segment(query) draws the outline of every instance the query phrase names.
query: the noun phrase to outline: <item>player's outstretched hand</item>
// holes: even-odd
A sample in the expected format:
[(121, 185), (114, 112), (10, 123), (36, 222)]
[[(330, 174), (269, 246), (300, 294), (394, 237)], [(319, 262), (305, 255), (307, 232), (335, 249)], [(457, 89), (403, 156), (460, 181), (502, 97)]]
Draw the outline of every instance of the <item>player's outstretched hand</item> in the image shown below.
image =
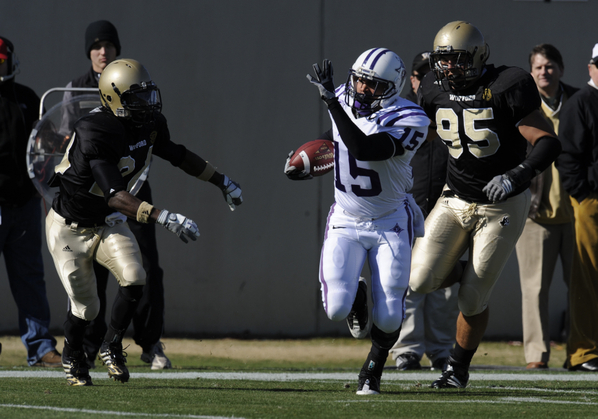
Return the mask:
[(483, 189), (483, 191), (491, 202), (499, 202), (505, 200), (509, 194), (513, 191), (513, 186), (511, 180), (508, 176), (504, 175), (496, 175)]
[(333, 68), (330, 60), (323, 59), (322, 70), (316, 62), (313, 66), (315, 77), (309, 74), (306, 76), (308, 80), (318, 88), (322, 99), (328, 104), (332, 101), (336, 99), (335, 90), (333, 79)]
[(308, 180), (313, 179), (312, 175), (304, 170), (300, 170), (295, 167), (290, 165), (290, 160), (293, 155), (295, 151), (291, 150), (288, 155), (285, 163), (284, 172), (287, 177), (292, 180)]
[(230, 179), (225, 175), (223, 175), (223, 182), (221, 186), (222, 191), (225, 199), (231, 210), (234, 211), (237, 205), (241, 205), (243, 201), (242, 195), (242, 191), (238, 183)]
[(197, 225), (194, 222), (183, 215), (175, 213), (171, 213), (166, 210), (162, 210), (158, 216), (157, 223), (162, 225), (167, 229), (177, 235), (183, 242), (188, 243), (187, 237), (194, 241), (200, 236)]

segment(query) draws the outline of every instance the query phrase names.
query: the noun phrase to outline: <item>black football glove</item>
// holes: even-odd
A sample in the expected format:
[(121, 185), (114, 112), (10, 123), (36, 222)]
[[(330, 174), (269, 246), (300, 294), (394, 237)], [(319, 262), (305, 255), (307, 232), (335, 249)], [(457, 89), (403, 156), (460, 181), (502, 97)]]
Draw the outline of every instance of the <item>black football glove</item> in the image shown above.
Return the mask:
[(284, 172), (287, 177), (292, 180), (309, 180), (314, 177), (309, 173), (304, 170), (299, 170), (294, 166), (290, 166), (290, 160), (294, 153), (292, 149), (289, 153), (285, 163)]
[(315, 77), (313, 77), (309, 74), (306, 76), (308, 80), (318, 88), (322, 99), (329, 105), (336, 100), (335, 89), (333, 81), (333, 69), (330, 60), (324, 59), (321, 70), (317, 63), (313, 64), (313, 66)]

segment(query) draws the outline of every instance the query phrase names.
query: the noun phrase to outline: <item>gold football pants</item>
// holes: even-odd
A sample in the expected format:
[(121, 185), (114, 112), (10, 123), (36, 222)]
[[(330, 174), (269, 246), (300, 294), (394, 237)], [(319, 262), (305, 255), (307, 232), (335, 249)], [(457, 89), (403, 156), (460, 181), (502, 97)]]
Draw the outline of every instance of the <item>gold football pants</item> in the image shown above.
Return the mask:
[(430, 214), (425, 221), (425, 236), (416, 239), (413, 252), (410, 288), (416, 292), (429, 293), (438, 289), (465, 251), (469, 248), (469, 258), (460, 283), (459, 294), (459, 310), (466, 316), (473, 316), (484, 311), (492, 291), (523, 230), (530, 205), (530, 191), (526, 191), (496, 204), (469, 203), (457, 197), (440, 197)]
[(112, 273), (122, 287), (145, 284), (146, 273), (143, 267), (139, 246), (127, 223), (120, 223), (111, 227), (105, 224), (99, 227), (90, 228), (67, 225), (63, 217), (51, 210), (46, 218), (46, 234), (48, 247), (53, 258), (56, 269), (70, 300), (72, 313), (77, 317), (90, 321), (96, 317), (100, 308), (95, 275), (93, 269), (93, 259)]

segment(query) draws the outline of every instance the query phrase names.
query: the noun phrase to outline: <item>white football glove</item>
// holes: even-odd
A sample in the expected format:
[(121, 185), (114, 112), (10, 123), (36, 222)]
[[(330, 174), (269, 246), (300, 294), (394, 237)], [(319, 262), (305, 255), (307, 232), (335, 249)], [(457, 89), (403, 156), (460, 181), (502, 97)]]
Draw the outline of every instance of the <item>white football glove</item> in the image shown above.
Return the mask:
[(290, 158), (293, 156), (294, 152), (292, 149), (289, 153), (285, 163), (284, 172), (287, 177), (292, 180), (309, 180), (313, 178), (313, 176), (305, 170), (299, 170), (294, 166), (290, 166)]
[(241, 205), (243, 201), (242, 195), (242, 191), (238, 183), (230, 179), (225, 175), (223, 175), (223, 183), (221, 187), (224, 197), (231, 210), (234, 211), (237, 205)]
[(187, 237), (195, 241), (200, 235), (197, 224), (183, 215), (176, 213), (171, 213), (166, 210), (162, 210), (158, 216), (157, 223), (162, 225), (167, 229), (177, 235), (183, 242), (188, 243)]

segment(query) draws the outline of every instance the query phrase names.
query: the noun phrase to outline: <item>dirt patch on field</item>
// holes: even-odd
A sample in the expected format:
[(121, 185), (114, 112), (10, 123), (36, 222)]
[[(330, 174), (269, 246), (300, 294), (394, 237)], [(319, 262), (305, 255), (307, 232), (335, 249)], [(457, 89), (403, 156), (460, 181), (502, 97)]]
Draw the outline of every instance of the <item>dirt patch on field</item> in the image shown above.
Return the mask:
[[(190, 356), (213, 357), (244, 360), (284, 360), (307, 361), (316, 359), (323, 361), (342, 359), (347, 360), (363, 360), (367, 355), (371, 344), (369, 340), (358, 341), (353, 339), (327, 339), (323, 338), (302, 340), (251, 340), (229, 339), (178, 339), (162, 338), (166, 353), (170, 355), (176, 354)], [(3, 357), (9, 354), (26, 357), (25, 348), (18, 337), (11, 336), (0, 337), (2, 346)], [(137, 356), (141, 355), (141, 348), (135, 344), (133, 340), (127, 338), (122, 342), (130, 356)], [(64, 337), (56, 337), (58, 342), (57, 350), (62, 352)]]

